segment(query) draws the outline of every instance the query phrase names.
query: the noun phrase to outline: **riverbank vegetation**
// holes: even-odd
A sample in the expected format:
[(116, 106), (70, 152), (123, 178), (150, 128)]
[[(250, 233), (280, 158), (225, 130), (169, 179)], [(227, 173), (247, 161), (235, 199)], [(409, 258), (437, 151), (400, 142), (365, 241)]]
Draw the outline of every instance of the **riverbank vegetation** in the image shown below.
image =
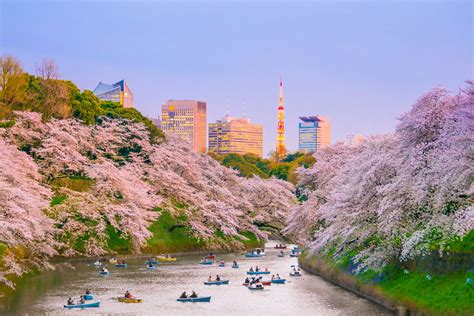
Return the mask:
[(305, 168), (309, 168), (313, 166), (315, 162), (314, 156), (310, 153), (305, 154), (300, 152), (290, 153), (283, 159), (277, 162), (274, 158), (266, 159), (260, 158), (252, 154), (246, 154), (242, 155), (234, 153), (223, 155), (219, 155), (212, 152), (208, 154), (225, 166), (237, 170), (239, 175), (240, 176), (249, 178), (255, 175), (261, 178), (267, 178), (274, 177), (296, 184), (297, 169), (301, 167)]
[[(466, 86), (455, 95), (442, 88), (436, 88), (420, 98), (410, 111), (402, 116), (394, 134), (370, 137), (358, 146), (346, 146), (340, 143), (324, 149), (316, 155), (317, 163), (313, 168), (301, 170), (298, 176), (297, 190), (306, 196), (307, 201), (296, 207), (290, 217), (286, 231), (287, 235), (308, 245), (310, 256), (329, 258), (339, 264), (341, 269), (348, 269), (362, 279), (381, 279), (380, 284), (386, 295), (406, 303), (411, 300), (420, 308), (435, 312), (453, 314), (468, 306), (473, 311), (472, 269), (474, 255), (471, 244), (474, 225), (473, 191), (474, 95), (474, 85), (469, 81)], [(422, 258), (430, 258), (433, 264), (425, 264)]]

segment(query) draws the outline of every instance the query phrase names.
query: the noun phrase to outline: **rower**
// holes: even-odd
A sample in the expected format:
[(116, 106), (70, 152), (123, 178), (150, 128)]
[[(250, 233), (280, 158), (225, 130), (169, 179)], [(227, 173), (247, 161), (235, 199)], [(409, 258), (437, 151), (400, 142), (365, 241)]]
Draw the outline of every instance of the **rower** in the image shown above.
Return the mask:
[(72, 298), (70, 297), (67, 302), (67, 305), (74, 305), (74, 302)]
[(180, 298), (187, 298), (187, 295), (185, 290), (181, 295)]
[(194, 292), (196, 291), (192, 291), (192, 295), (191, 293), (190, 298), (197, 298), (198, 297), (197, 293)]

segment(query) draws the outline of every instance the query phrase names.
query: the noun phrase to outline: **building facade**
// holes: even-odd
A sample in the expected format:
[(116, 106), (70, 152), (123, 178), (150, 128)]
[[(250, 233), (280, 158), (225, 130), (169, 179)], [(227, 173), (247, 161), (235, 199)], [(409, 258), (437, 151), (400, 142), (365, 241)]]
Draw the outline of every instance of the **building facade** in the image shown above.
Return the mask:
[(309, 116), (305, 117), (300, 117), (301, 122), (299, 124), (299, 143), (298, 150), (304, 152), (314, 152), (329, 145), (331, 141), (331, 125), (328, 119), (324, 117), (320, 116)]
[(100, 82), (94, 90), (93, 93), (100, 99), (105, 101), (109, 101), (116, 102), (120, 104), (125, 108), (129, 108), (134, 107), (134, 101), (133, 94), (125, 81), (122, 80), (118, 82), (113, 84), (107, 84)]
[(205, 102), (192, 100), (170, 100), (162, 106), (161, 126), (162, 130), (171, 132), (178, 135), (183, 139), (191, 144), (194, 151), (199, 152), (206, 152), (206, 124), (207, 106)]
[(263, 126), (258, 124), (252, 124), (248, 118), (236, 118), (226, 116), (224, 119), (209, 124), (209, 133), (208, 150), (215, 153), (222, 154), (234, 153), (243, 154), (251, 153), (261, 158), (263, 155)]
[(350, 135), (346, 135), (344, 142), (346, 145), (351, 146), (355, 146), (361, 143), (362, 142), (364, 137), (362, 135), (358, 134), (352, 134)]

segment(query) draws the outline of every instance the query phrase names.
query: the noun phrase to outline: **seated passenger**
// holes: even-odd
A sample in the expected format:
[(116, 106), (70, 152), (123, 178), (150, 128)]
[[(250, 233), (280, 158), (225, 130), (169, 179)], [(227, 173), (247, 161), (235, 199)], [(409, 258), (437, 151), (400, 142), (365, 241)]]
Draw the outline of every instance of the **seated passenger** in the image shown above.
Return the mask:
[(209, 275), (208, 282), (212, 282), (212, 277), (210, 276)]
[(85, 294), (91, 294), (91, 293), (90, 289), (86, 289)]
[(80, 300), (80, 304), (84, 304), (85, 302), (84, 298), (81, 294)]
[(180, 298), (187, 298), (187, 295), (185, 290), (181, 295)]
[(126, 298), (131, 298), (132, 297), (131, 293), (127, 290), (124, 296)]
[(244, 283), (248, 284), (250, 281), (248, 277), (247, 277), (244, 282)]
[(190, 296), (190, 298), (197, 298), (198, 296), (196, 292), (195, 294), (194, 290)]
[(70, 297), (67, 302), (67, 305), (74, 305), (74, 302), (72, 298)]
[(216, 275), (216, 281), (221, 281), (220, 276), (218, 275)]

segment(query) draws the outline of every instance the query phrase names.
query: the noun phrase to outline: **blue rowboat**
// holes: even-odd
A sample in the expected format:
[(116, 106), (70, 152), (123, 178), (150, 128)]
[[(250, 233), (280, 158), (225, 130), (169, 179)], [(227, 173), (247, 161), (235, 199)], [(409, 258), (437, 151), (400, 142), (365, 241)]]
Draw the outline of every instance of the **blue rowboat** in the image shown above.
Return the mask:
[(232, 268), (237, 269), (235, 268), (239, 268), (239, 265), (233, 265)]
[(101, 275), (105, 275), (103, 276), (109, 275), (110, 272), (108, 271), (100, 271), (99, 274)]
[(93, 300), (94, 298), (95, 297), (91, 294), (86, 294), (84, 295), (83, 296), (84, 300)]
[(286, 281), (286, 279), (274, 279), (270, 281), (273, 283), (278, 284), (284, 284)]
[(299, 255), (299, 253), (292, 253), (288, 255), (291, 257), (298, 257)]
[(219, 266), (220, 267), (225, 267), (225, 264), (224, 263), (220, 263)]
[(156, 266), (151, 266), (153, 267), (148, 266), (147, 269), (150, 270), (156, 270), (157, 269)]
[(157, 260), (148, 260), (145, 262), (148, 266), (148, 264), (152, 264), (155, 265), (159, 263), (159, 261)]
[(128, 265), (125, 263), (121, 263), (123, 264), (115, 264), (115, 267), (122, 268), (126, 268)]
[(252, 258), (257, 258), (261, 257), (261, 256), (255, 253), (247, 253), (246, 252), (245, 257)]
[(270, 271), (247, 271), (247, 274), (250, 275), (268, 274), (270, 274)]
[(203, 283), (206, 285), (218, 285), (229, 284), (229, 280), (222, 280), (220, 281), (214, 281), (209, 282), (207, 281)]
[(98, 301), (94, 302), (81, 304), (68, 305), (64, 305), (64, 308), (72, 309), (73, 308), (89, 308), (96, 307), (96, 308), (100, 306), (100, 301)]
[(206, 297), (190, 298), (178, 298), (177, 301), (180, 302), (210, 302), (211, 298), (211, 296)]
[(204, 265), (212, 265), (213, 262), (211, 261), (202, 261), (200, 262), (199, 263), (199, 264)]

